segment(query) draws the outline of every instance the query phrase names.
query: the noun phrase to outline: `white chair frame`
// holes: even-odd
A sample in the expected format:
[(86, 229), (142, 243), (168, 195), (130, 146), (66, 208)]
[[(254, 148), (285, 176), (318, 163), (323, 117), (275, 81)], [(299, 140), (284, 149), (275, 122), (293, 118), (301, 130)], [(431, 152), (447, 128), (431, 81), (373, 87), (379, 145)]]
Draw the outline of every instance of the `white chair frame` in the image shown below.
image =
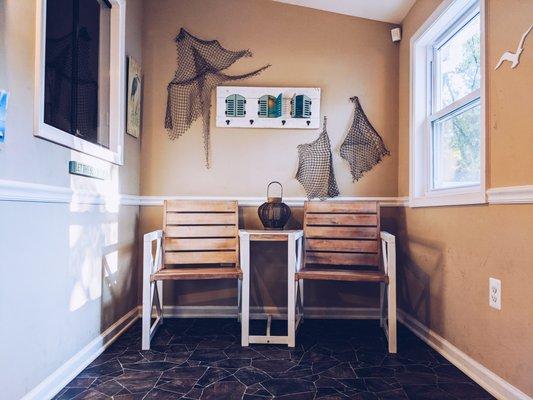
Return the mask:
[[(143, 258), (142, 318), (142, 350), (149, 350), (151, 340), (155, 334), (157, 329), (163, 322), (163, 281), (151, 281), (150, 276), (162, 267), (162, 246), (163, 230), (157, 230), (144, 235)], [(151, 321), (155, 305), (155, 321), (151, 325)], [(154, 257), (153, 250), (153, 242), (156, 241), (156, 251)]]

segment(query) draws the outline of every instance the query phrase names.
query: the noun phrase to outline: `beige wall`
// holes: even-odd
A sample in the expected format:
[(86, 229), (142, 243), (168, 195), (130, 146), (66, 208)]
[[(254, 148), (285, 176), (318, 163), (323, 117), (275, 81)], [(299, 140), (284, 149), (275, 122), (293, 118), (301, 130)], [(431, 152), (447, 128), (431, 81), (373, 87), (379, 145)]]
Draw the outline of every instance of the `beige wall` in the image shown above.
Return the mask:
[[(294, 179), (297, 166), (297, 145), (315, 140), (319, 131), (257, 129), (217, 129), (212, 118), (212, 167), (208, 171), (204, 166), (201, 124), (198, 120), (183, 137), (174, 141), (169, 140), (163, 125), (166, 101), (166, 88), (176, 68), (176, 51), (173, 39), (182, 26), (203, 39), (217, 38), (228, 49), (251, 49), (255, 56), (241, 60), (229, 70), (233, 73), (242, 73), (266, 64), (273, 65), (258, 77), (233, 84), (252, 86), (293, 86), (322, 87), (322, 114), (328, 116), (328, 129), (333, 148), (336, 178), (342, 195), (397, 196), (397, 95), (398, 47), (390, 41), (390, 24), (334, 14), (262, 0), (210, 0), (190, 1), (145, 1), (143, 46), (145, 94), (144, 100), (141, 187), (142, 195), (264, 196), (267, 183), (274, 179), (283, 183), (285, 196), (305, 196), (302, 186)], [(352, 183), (347, 163), (337, 153), (353, 116), (352, 103), (347, 99), (358, 94), (369, 118), (382, 136), (392, 154), (356, 183)], [(257, 276), (252, 278), (252, 304), (271, 306), (286, 306), (286, 291), (278, 284), (286, 278), (285, 249), (279, 245), (268, 243), (251, 247)], [(169, 304), (186, 305), (236, 305), (236, 284), (229, 282), (182, 282), (166, 285), (165, 299)], [(365, 285), (321, 283), (311, 282), (306, 288), (306, 303), (311, 306), (373, 306), (377, 297), (376, 288)], [(159, 207), (141, 207), (141, 233), (161, 228), (163, 210)], [(248, 227), (260, 227), (255, 207), (243, 209), (242, 225)], [(301, 210), (295, 209), (292, 226), (301, 227)]]
[[(533, 279), (531, 239), (533, 235), (533, 205), (476, 206), (400, 209), (398, 217), (400, 261), (399, 294), (401, 307), (470, 356), (529, 395), (533, 395), (533, 343), (530, 336), (533, 331)], [(533, 5), (531, 1), (509, 0), (488, 0), (487, 5), (487, 128), (488, 148), (487, 159), (490, 187), (532, 184), (533, 176), (531, 149), (533, 140), (533, 119), (531, 115), (531, 88), (533, 84), (533, 51), (524, 50), (519, 67), (512, 71), (507, 65), (497, 71), (493, 69), (503, 51), (515, 48), (517, 42), (532, 21)], [(411, 10), (403, 23), (403, 39), (400, 46), (399, 117), (399, 195), (408, 195), (409, 142), (409, 39), (439, 4), (440, 0), (419, 0)], [(488, 307), (488, 277), (502, 279), (502, 311), (497, 311)]]
[[(228, 49), (250, 49), (254, 54), (253, 58), (242, 59), (227, 71), (242, 73), (267, 64), (273, 65), (256, 78), (229, 84), (252, 86), (302, 86), (322, 88), (322, 114), (328, 116), (328, 127), (334, 153), (334, 167), (341, 195), (395, 196), (397, 188), (397, 94), (398, 47), (390, 41), (390, 24), (345, 16), (263, 0), (201, 0), (195, 1), (173, 0), (145, 1), (145, 19), (143, 40), (145, 88), (143, 123), (141, 190), (144, 195), (205, 195), (258, 196), (264, 195), (267, 182), (278, 179), (284, 185), (287, 196), (304, 196), (303, 188), (294, 178), (297, 167), (297, 145), (315, 140), (319, 131), (256, 129), (217, 129), (211, 118), (212, 166), (208, 171), (204, 166), (203, 146), (200, 120), (179, 140), (169, 141), (164, 126), (167, 86), (176, 68), (176, 52), (174, 38), (182, 26), (203, 39), (217, 38)], [(357, 94), (369, 118), (382, 136), (392, 154), (357, 183), (352, 183), (347, 163), (339, 156), (338, 151), (352, 118), (352, 103), (347, 99)]]
[[(137, 256), (136, 247), (139, 213), (138, 206), (88, 205), (42, 202), (0, 201), (0, 324), (2, 328), (0, 344), (0, 386), (2, 399), (13, 400), (20, 399), (123, 316), (137, 306)], [(33, 136), (33, 113), (36, 0), (0, 0), (0, 88), (8, 89), (11, 93), (7, 122), (6, 142), (0, 150), (0, 180), (41, 184), (76, 190), (82, 189), (109, 195), (139, 193), (140, 140), (125, 136), (125, 164), (120, 168)], [(141, 60), (142, 9), (140, 0), (127, 0), (127, 14), (126, 51)], [(111, 169), (112, 179), (104, 182), (68, 174), (68, 160), (79, 160)]]

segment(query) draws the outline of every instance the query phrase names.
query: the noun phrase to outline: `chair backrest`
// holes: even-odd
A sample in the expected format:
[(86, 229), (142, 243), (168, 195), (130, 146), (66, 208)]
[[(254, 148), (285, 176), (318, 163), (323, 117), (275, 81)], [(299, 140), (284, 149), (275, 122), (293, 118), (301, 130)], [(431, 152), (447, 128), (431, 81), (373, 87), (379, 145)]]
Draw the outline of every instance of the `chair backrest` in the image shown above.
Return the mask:
[(238, 247), (238, 205), (236, 201), (206, 201), (166, 200), (164, 206), (164, 240), (163, 247), (164, 253), (163, 264), (233, 264), (238, 265), (238, 258), (239, 254)]
[(320, 202), (305, 202), (304, 209), (305, 264), (320, 264), (350, 266), (365, 266), (380, 267), (380, 210), (378, 202), (356, 202), (322, 201)]

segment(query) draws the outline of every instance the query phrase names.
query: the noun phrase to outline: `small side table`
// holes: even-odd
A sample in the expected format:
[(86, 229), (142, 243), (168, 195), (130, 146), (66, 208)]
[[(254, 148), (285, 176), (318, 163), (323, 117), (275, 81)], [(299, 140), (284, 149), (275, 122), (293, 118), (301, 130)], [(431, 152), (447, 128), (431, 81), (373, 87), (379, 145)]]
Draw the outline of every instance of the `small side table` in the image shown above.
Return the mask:
[[(239, 230), (240, 246), (240, 265), (243, 273), (242, 282), (241, 345), (247, 347), (250, 343), (263, 344), (286, 344), (290, 347), (295, 347), (295, 331), (301, 318), (296, 319), (296, 309), (297, 283), (295, 280), (295, 272), (301, 269), (301, 265), (303, 234), (303, 230), (286, 230), (282, 231), (268, 230)], [(288, 303), (287, 307), (288, 325), (288, 336), (274, 336), (270, 335), (270, 328), (271, 320), (269, 315), (267, 321), (267, 328), (266, 335), (249, 335), (250, 288), (250, 241), (282, 241), (287, 242), (288, 253), (287, 268), (287, 277)]]

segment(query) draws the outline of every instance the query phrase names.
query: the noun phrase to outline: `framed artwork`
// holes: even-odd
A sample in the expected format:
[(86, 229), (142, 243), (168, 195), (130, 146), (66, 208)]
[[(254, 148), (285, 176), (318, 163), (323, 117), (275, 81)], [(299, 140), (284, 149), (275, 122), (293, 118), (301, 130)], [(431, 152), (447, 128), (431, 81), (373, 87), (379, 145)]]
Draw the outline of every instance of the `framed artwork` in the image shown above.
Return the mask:
[(8, 100), (8, 92), (3, 90), (0, 90), (0, 143), (3, 143), (5, 141), (6, 119)]
[(138, 62), (133, 57), (128, 57), (128, 79), (127, 102), (127, 133), (139, 139), (140, 134), (141, 118), (141, 105), (142, 79), (141, 68)]

